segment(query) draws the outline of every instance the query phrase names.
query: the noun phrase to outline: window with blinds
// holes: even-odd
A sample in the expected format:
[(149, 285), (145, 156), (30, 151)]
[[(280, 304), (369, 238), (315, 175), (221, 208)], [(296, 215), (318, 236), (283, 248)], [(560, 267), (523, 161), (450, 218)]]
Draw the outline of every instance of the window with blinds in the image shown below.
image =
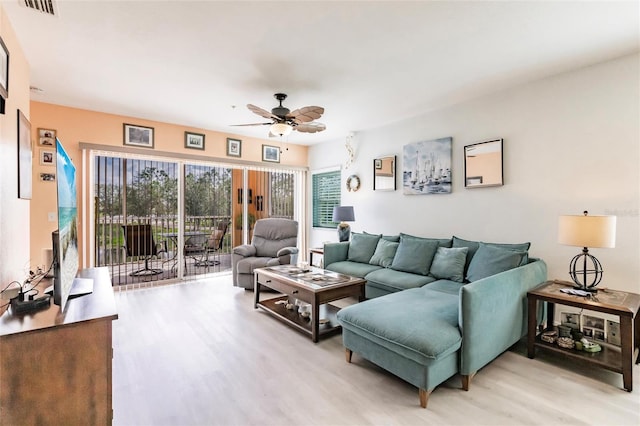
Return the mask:
[(313, 227), (328, 228), (335, 228), (338, 224), (332, 220), (333, 208), (340, 205), (341, 193), (341, 187), (340, 183), (341, 177), (341, 172), (338, 170), (334, 171), (314, 174), (312, 178), (313, 204)]

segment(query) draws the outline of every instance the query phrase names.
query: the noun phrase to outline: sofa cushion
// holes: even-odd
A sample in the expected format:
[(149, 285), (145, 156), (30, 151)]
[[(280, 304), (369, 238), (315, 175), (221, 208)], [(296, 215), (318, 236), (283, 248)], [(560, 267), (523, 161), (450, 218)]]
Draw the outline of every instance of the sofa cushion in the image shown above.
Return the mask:
[(369, 262), (370, 264), (377, 265), (387, 268), (392, 264), (395, 255), (399, 244), (398, 242), (393, 242), (386, 240), (382, 237), (378, 242), (374, 254), (371, 258)]
[(512, 269), (516, 267), (521, 266), (523, 261), (527, 255), (527, 251), (519, 251), (507, 248), (500, 247), (483, 243), (481, 243), (469, 266), (466, 278), (471, 282)]
[[(469, 249), (466, 260), (465, 267), (465, 272), (467, 271), (472, 259), (477, 251), (479, 247), (480, 242), (467, 240), (453, 236), (453, 243), (452, 247), (457, 248), (466, 247)], [(518, 251), (528, 251), (530, 247), (530, 242), (526, 242), (524, 243), (517, 243), (513, 244), (507, 243), (485, 243), (485, 244), (493, 246), (502, 248), (506, 248)], [(526, 262), (522, 263), (526, 265)], [(527, 258), (528, 261), (528, 255)]]
[[(392, 242), (399, 242), (400, 240), (400, 235), (382, 235), (382, 239)], [(376, 234), (370, 234), (365, 231), (362, 233), (372, 235), (378, 235)]]
[(389, 292), (394, 292), (408, 289), (421, 287), (436, 280), (435, 278), (428, 276), (410, 273), (385, 268), (373, 271), (367, 274), (365, 278), (367, 281), (367, 286), (371, 286), (379, 288)]
[(465, 284), (461, 282), (444, 279), (440, 279), (426, 285), (424, 288), (433, 291), (437, 291), (447, 293), (453, 295), (460, 295), (460, 290)]
[(437, 241), (439, 247), (451, 248), (452, 247), (453, 239), (451, 238), (428, 238), (415, 236), (408, 234), (401, 233), (400, 238), (404, 237), (409, 238), (414, 238), (422, 240), (435, 241)]
[(336, 272), (357, 277), (364, 278), (368, 274), (376, 270), (381, 269), (381, 267), (377, 265), (373, 265), (366, 263), (355, 262), (347, 261), (338, 261), (326, 266), (327, 269)]
[(369, 263), (369, 262), (375, 251), (378, 243), (382, 235), (377, 235), (358, 233), (352, 233), (351, 241), (349, 245), (348, 256), (349, 261), (365, 263)]
[(461, 345), (461, 336), (458, 326), (458, 296), (449, 294), (417, 288), (404, 291), (373, 299), (341, 309), (338, 314), (338, 319), (344, 328), (405, 357), (424, 365), (457, 351)]
[(433, 239), (427, 239), (401, 234), (400, 242), (396, 254), (390, 267), (395, 270), (424, 275), (428, 274), (432, 261), (438, 246), (438, 241)]
[(466, 258), (468, 250), (468, 247), (452, 248), (438, 247), (430, 269), (430, 274), (436, 278), (441, 279), (450, 279), (457, 282), (463, 282), (465, 276), (464, 271)]

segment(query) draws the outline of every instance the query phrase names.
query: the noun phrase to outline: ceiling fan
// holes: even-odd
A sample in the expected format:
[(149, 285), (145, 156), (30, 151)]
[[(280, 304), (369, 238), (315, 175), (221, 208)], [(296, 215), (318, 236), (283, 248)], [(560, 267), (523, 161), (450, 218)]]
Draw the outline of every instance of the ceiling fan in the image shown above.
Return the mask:
[(261, 123), (240, 124), (235, 126), (247, 126), (270, 125), (269, 137), (280, 136), (288, 136), (293, 130), (306, 133), (314, 133), (322, 131), (326, 129), (325, 125), (321, 123), (312, 121), (321, 117), (324, 112), (324, 108), (317, 106), (308, 106), (291, 111), (281, 104), (288, 96), (283, 93), (277, 93), (273, 95), (279, 102), (279, 106), (273, 108), (270, 112), (254, 105), (248, 103), (247, 108), (257, 115), (273, 121)]

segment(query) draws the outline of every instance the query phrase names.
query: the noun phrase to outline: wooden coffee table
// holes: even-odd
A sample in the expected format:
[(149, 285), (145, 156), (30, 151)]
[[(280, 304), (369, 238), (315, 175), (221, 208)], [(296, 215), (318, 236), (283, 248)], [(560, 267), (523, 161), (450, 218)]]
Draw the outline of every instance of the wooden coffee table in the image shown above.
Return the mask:
[[(257, 269), (254, 274), (254, 307), (263, 309), (268, 313), (293, 328), (311, 336), (313, 342), (317, 342), (319, 337), (339, 331), (341, 327), (335, 317), (340, 308), (329, 304), (329, 302), (349, 297), (355, 297), (360, 301), (364, 300), (366, 280), (313, 267), (306, 272), (294, 265), (280, 265), (272, 267)], [(294, 303), (293, 299), (298, 299), (311, 305), (311, 317), (305, 318), (296, 311), (287, 309), (283, 301)], [(260, 301), (260, 295), (261, 285), (277, 291), (282, 295)]]

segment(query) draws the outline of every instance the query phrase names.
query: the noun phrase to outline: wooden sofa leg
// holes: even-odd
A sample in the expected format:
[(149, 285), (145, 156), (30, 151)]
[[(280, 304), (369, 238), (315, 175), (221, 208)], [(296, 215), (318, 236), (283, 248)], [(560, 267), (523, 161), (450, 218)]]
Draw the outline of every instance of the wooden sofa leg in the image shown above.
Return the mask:
[(419, 388), (419, 393), (420, 405), (421, 407), (426, 409), (427, 407), (428, 399), (431, 392), (421, 388)]
[(475, 375), (476, 374), (475, 372), (468, 375), (463, 375), (461, 376), (462, 380), (462, 386), (463, 390), (467, 391), (469, 390), (472, 379)]
[(352, 356), (353, 352), (349, 349), (345, 348), (345, 355), (347, 363), (351, 363)]

